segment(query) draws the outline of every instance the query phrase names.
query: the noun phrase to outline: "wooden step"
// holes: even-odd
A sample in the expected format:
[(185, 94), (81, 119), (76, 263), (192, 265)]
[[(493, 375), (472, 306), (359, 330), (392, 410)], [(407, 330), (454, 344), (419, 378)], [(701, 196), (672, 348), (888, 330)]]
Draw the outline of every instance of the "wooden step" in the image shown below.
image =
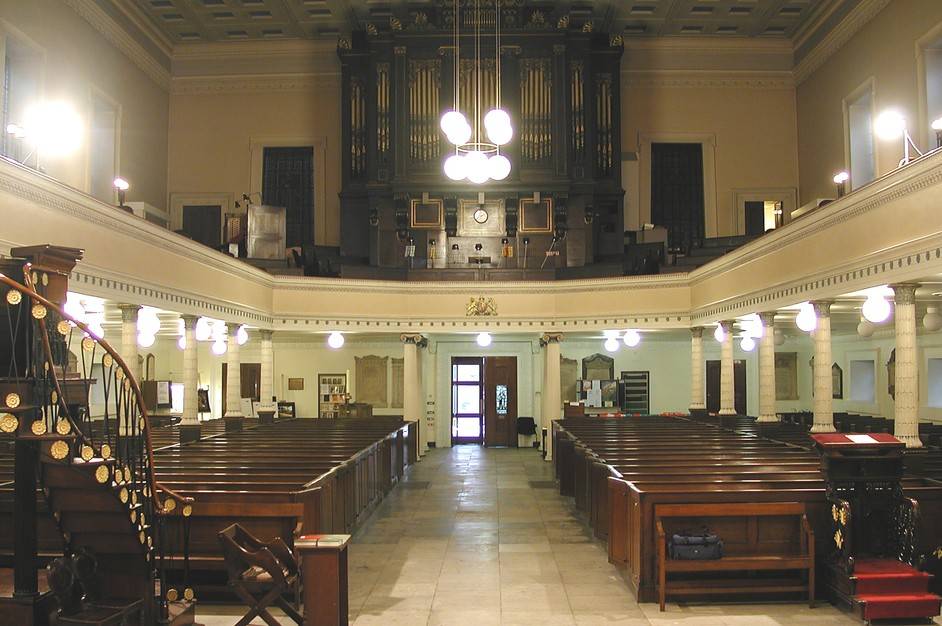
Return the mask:
[(63, 530), (70, 533), (84, 533), (97, 532), (109, 534), (120, 533), (137, 534), (137, 527), (130, 522), (129, 516), (116, 513), (84, 512), (73, 511), (60, 514), (60, 524)]
[(99, 512), (110, 512), (126, 514), (127, 509), (111, 491), (102, 486), (101, 489), (54, 489), (51, 494), (52, 508), (61, 513), (72, 511)]
[(96, 554), (137, 554), (142, 553), (144, 549), (138, 538), (137, 534), (126, 533), (112, 534), (96, 531), (89, 533), (73, 533), (71, 537), (72, 548), (86, 547), (90, 549)]

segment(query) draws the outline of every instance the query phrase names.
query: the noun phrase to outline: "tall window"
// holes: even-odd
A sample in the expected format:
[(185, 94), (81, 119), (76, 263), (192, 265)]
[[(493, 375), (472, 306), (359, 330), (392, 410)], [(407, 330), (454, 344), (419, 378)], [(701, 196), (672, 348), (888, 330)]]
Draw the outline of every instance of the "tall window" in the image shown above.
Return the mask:
[(668, 242), (671, 247), (677, 247), (686, 251), (704, 237), (703, 147), (698, 143), (654, 143), (650, 146), (652, 151), (651, 192), (651, 205), (652, 223), (668, 228)]
[(118, 145), (120, 110), (118, 105), (101, 95), (93, 94), (91, 101), (90, 121), (89, 170), (89, 193), (101, 201), (111, 203), (114, 199), (113, 181), (118, 173)]
[(876, 377), (875, 362), (869, 359), (867, 360), (851, 360), (850, 365), (850, 398), (852, 401), (871, 404), (875, 402), (875, 395)]
[(313, 146), (304, 147), (265, 147), (263, 155), (262, 197), (265, 204), (286, 207), (286, 245), (290, 247), (312, 244), (314, 240), (313, 218), (314, 180)]
[(3, 62), (3, 79), (0, 108), (2, 119), (0, 147), (4, 156), (20, 160), (26, 157), (24, 148), (20, 145), (21, 141), (6, 133), (6, 128), (10, 123), (23, 125), (27, 109), (39, 100), (41, 93), (42, 53), (25, 41), (6, 33), (0, 32), (0, 50)]
[(847, 125), (847, 138), (851, 189), (856, 189), (869, 183), (874, 179), (876, 170), (873, 131), (873, 89), (872, 84), (868, 83), (845, 101)]

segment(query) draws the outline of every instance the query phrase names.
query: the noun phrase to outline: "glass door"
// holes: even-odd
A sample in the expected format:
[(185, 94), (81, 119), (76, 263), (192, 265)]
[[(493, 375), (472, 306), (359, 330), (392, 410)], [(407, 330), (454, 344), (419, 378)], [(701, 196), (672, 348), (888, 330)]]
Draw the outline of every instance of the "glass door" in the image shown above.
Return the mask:
[(474, 357), (452, 357), (452, 418), (451, 437), (452, 445), (464, 443), (483, 443), (484, 430), (483, 425), (483, 383), (482, 379), (483, 359)]

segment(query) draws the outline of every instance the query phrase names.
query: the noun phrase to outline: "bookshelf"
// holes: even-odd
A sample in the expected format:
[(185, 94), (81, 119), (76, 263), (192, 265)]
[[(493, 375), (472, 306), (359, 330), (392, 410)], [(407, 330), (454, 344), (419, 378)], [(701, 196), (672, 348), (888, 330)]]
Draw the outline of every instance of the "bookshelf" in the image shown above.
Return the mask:
[(621, 373), (622, 383), (624, 385), (623, 410), (627, 413), (645, 415), (650, 414), (649, 388), (650, 378), (649, 371), (624, 371)]
[(342, 408), (347, 402), (347, 382), (345, 374), (318, 374), (318, 413), (320, 418), (336, 419), (340, 417)]

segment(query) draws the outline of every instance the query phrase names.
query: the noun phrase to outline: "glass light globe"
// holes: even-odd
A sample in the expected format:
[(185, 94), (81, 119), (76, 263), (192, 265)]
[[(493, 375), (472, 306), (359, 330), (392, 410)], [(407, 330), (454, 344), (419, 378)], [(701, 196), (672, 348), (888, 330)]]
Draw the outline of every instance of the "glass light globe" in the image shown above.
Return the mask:
[(764, 334), (764, 327), (761, 319), (758, 314), (754, 313), (748, 316), (740, 322), (740, 326), (742, 327), (744, 334), (756, 339), (761, 339)]
[(795, 322), (797, 327), (804, 332), (813, 332), (817, 326), (817, 318), (813, 306), (807, 302), (802, 304), (796, 317)]
[(863, 316), (869, 321), (875, 323), (882, 323), (890, 316), (891, 310), (891, 305), (882, 295), (870, 294), (864, 303), (862, 309)]
[(450, 110), (443, 114), (440, 120), (440, 128), (446, 135), (450, 135), (462, 126), (468, 125), (467, 120), (463, 114), (458, 111)]
[(238, 329), (236, 335), (237, 343), (241, 346), (247, 343), (249, 339), (249, 336), (247, 331), (245, 325), (241, 325)]
[(212, 328), (208, 319), (201, 317), (197, 322), (195, 328), (195, 337), (197, 341), (205, 341), (209, 340), (212, 334)]
[(626, 346), (631, 347), (636, 347), (640, 342), (641, 337), (637, 330), (630, 329), (626, 331), (623, 337), (623, 341)]
[(469, 181), (476, 184), (480, 184), (486, 182), (489, 178), (489, 171), (487, 159), (483, 153), (478, 151), (472, 151), (465, 156), (467, 173), (467, 177)]
[(72, 294), (68, 294), (67, 300), (63, 308), (64, 312), (70, 317), (78, 321), (84, 321), (86, 314), (85, 310), (78, 299), (72, 297)]
[(894, 140), (902, 137), (906, 129), (906, 119), (898, 110), (888, 110), (881, 113), (874, 122), (874, 131), (879, 138), (883, 140)]
[(753, 337), (747, 335), (742, 338), (740, 345), (741, 349), (746, 352), (750, 352), (755, 349), (756, 345), (755, 341)]
[(499, 108), (489, 110), (484, 118), (484, 124), (486, 129), (497, 128), (501, 126), (509, 126), (511, 123), (511, 119), (508, 113), (504, 110)]
[(617, 339), (613, 337), (609, 337), (609, 338), (605, 340), (604, 345), (605, 350), (609, 352), (616, 352), (619, 347), (619, 343)]
[(874, 324), (869, 321), (865, 319), (861, 319), (857, 327), (857, 332), (860, 337), (868, 338), (872, 336), (875, 330)]
[(453, 144), (457, 146), (464, 145), (471, 139), (472, 129), (470, 125), (465, 121), (451, 130), (447, 135), (448, 140)]
[(445, 175), (451, 180), (455, 181), (459, 181), (467, 177), (467, 172), (466, 163), (464, 157), (456, 154), (447, 158), (443, 166)]
[(220, 356), (226, 353), (227, 349), (227, 344), (225, 340), (221, 339), (218, 339), (212, 343), (212, 353), (217, 356)]
[(103, 328), (102, 324), (100, 320), (94, 321), (88, 321), (87, 327), (90, 333), (93, 337), (97, 339), (101, 339), (105, 336), (105, 332)]
[(480, 332), (476, 338), (476, 342), (479, 347), (485, 348), (491, 345), (492, 341), (492, 336), (487, 332)]
[(927, 312), (923, 319), (923, 324), (926, 329), (933, 332), (942, 329), (942, 315), (939, 314), (936, 307), (927, 307)]
[(488, 161), (489, 177), (494, 180), (504, 180), (509, 174), (511, 170), (511, 164), (508, 158), (499, 154), (489, 158)]
[(179, 349), (181, 350), (185, 350), (187, 345), (186, 336), (179, 336), (177, 344)]
[(154, 335), (160, 330), (161, 322), (155, 310), (150, 308), (143, 308), (138, 315), (137, 328), (139, 333), (149, 335)]
[(25, 130), (26, 134), (32, 139), (45, 156), (65, 156), (75, 152), (82, 144), (85, 133), (85, 129), (82, 118), (70, 105), (62, 102), (51, 102), (34, 105), (26, 111)]
[(841, 184), (847, 182), (849, 179), (849, 174), (843, 171), (833, 176), (833, 182), (836, 184)]
[(341, 332), (332, 332), (328, 337), (327, 342), (329, 347), (333, 349), (338, 349), (342, 347), (345, 343), (345, 339)]
[(138, 333), (137, 340), (138, 345), (143, 348), (149, 348), (154, 345), (155, 341), (155, 336), (150, 334)]
[(485, 130), (488, 137), (492, 142), (498, 145), (504, 145), (512, 139), (513, 135), (513, 129), (510, 117), (508, 113), (501, 109), (493, 109), (487, 113), (484, 120)]
[(717, 342), (722, 343), (725, 339), (725, 333), (722, 326), (718, 324), (714, 331), (714, 338)]

